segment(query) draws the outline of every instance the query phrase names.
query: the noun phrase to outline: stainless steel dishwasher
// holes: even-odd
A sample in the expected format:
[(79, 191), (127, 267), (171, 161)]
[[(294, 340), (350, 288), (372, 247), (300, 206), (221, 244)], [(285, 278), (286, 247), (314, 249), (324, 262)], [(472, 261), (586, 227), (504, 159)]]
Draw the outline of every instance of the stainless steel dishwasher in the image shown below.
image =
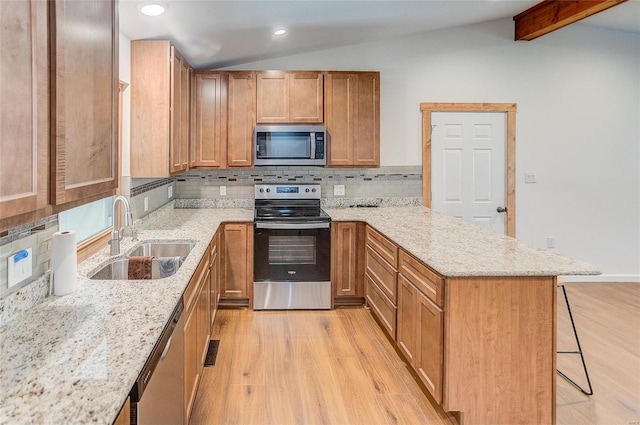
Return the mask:
[(184, 381), (184, 364), (183, 360), (184, 352), (184, 327), (183, 304), (182, 299), (172, 314), (170, 320), (138, 378), (130, 393), (132, 405), (131, 412), (131, 424), (138, 425), (178, 425), (182, 425), (184, 420), (184, 397), (183, 393)]

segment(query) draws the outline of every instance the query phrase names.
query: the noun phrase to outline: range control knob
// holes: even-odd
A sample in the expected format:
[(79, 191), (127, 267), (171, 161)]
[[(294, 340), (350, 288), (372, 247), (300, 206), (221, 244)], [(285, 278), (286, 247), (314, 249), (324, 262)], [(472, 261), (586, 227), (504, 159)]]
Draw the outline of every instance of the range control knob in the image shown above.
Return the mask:
[(314, 187), (311, 191), (315, 193), (316, 191), (316, 190)]
[(309, 188), (306, 188), (305, 191), (306, 192), (308, 193), (310, 191)]
[(262, 189), (259, 189), (259, 192), (262, 193), (264, 192), (264, 189), (260, 188)]
[(269, 187), (268, 189), (267, 187), (266, 192), (269, 193), (270, 191)]

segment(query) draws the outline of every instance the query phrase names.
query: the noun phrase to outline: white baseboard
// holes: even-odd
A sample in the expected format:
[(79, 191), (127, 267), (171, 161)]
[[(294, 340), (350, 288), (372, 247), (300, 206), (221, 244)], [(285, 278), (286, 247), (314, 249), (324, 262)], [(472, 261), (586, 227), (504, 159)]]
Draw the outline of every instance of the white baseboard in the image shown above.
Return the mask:
[(561, 278), (566, 282), (583, 282), (606, 283), (640, 283), (640, 275), (624, 274), (604, 274), (600, 275), (578, 276), (562, 276)]

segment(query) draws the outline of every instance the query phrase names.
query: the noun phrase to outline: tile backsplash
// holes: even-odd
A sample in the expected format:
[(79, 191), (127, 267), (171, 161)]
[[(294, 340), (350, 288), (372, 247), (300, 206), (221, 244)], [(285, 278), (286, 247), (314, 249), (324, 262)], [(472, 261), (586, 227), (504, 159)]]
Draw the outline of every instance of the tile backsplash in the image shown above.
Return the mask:
[[(286, 167), (258, 167), (250, 169), (202, 170), (191, 170), (176, 176), (176, 199), (210, 199), (215, 200), (254, 199), (254, 185), (260, 183), (316, 183), (321, 185), (322, 199), (353, 199), (363, 200), (379, 198), (418, 198), (422, 196), (422, 173), (421, 166), (391, 166), (376, 168), (360, 168)], [(345, 196), (334, 196), (334, 185), (345, 185)], [(220, 186), (226, 186), (226, 195), (220, 195)]]
[[(52, 252), (52, 237), (59, 229), (58, 216), (54, 215), (38, 221), (11, 229), (8, 234), (0, 239), (0, 324), (3, 323), (5, 315), (9, 313), (12, 298), (19, 298), (39, 299), (46, 297), (48, 292), (48, 277)], [(32, 275), (13, 286), (9, 287), (8, 276), (8, 259), (20, 251), (31, 248), (32, 256)], [(40, 282), (39, 286), (31, 284), (35, 282)], [(46, 280), (46, 284), (41, 283)]]

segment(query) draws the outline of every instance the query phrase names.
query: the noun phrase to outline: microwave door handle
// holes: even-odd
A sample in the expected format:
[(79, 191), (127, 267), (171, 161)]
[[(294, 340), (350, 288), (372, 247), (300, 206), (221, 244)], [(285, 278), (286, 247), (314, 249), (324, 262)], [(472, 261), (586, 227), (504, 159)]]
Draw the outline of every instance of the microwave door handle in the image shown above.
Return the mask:
[(315, 154), (316, 149), (315, 134), (316, 133), (312, 132), (310, 134), (310, 150), (311, 154), (310, 157), (311, 159), (315, 159), (316, 155)]

